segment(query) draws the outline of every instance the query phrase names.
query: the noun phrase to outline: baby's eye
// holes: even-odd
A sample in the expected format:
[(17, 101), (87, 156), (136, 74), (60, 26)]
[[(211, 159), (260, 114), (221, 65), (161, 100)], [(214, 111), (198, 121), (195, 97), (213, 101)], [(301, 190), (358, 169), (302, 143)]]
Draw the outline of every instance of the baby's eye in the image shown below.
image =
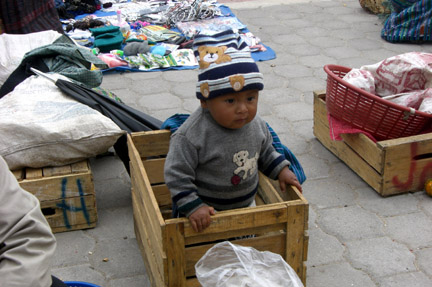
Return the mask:
[(250, 96), (252, 97), (249, 97), (246, 99), (250, 102), (254, 101), (256, 98), (255, 96)]
[(226, 99), (225, 102), (230, 103), (230, 104), (234, 103), (234, 99)]

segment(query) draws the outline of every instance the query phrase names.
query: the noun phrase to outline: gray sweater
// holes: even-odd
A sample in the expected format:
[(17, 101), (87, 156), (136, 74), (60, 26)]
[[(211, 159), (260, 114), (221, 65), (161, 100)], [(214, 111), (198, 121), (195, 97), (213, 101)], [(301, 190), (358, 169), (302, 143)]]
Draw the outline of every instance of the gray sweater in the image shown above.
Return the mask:
[(290, 164), (285, 158), (273, 148), (271, 135), (264, 120), (257, 115), (252, 121), (240, 129), (235, 130), (227, 129), (217, 124), (206, 109), (198, 108), (180, 127), (171, 137), (169, 151), (166, 159), (164, 177), (174, 203), (181, 215), (188, 216), (197, 209), (205, 204), (213, 207), (217, 210), (224, 210), (245, 207), (251, 204), (257, 191), (258, 183), (258, 170), (273, 179), (277, 179), (282, 168)]

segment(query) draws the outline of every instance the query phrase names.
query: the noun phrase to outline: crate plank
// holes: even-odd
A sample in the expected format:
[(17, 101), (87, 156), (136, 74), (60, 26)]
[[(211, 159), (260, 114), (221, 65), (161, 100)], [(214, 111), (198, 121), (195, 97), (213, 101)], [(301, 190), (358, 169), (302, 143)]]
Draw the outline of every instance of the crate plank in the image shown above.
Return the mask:
[[(203, 231), (199, 233), (194, 231), (189, 221), (185, 223), (184, 232), (186, 238), (188, 237), (199, 236), (210, 233), (218, 233), (222, 232), (235, 231), (240, 229), (253, 228), (285, 222), (287, 221), (286, 206), (280, 203), (278, 204), (272, 204), (250, 208), (246, 208), (223, 211), (217, 213), (216, 215), (212, 216), (212, 224)], [(232, 221), (232, 216), (236, 216), (236, 222)]]
[(266, 204), (281, 202), (283, 201), (280, 195), (277, 193), (269, 179), (260, 172), (259, 175), (259, 181), (260, 183), (258, 191), (259, 194)]
[[(363, 134), (344, 134), (340, 136), (343, 138), (344, 143), (351, 147), (355, 151), (378, 172), (382, 174), (383, 158), (382, 149), (377, 149), (376, 145), (373, 141)], [(316, 106), (314, 103), (314, 119), (322, 125), (324, 125), (326, 130), (330, 128), (329, 127), (327, 115), (327, 111), (324, 99), (325, 99), (325, 93), (323, 94), (319, 93), (315, 95)]]
[[(145, 169), (142, 162), (138, 152), (135, 146), (132, 141), (131, 137), (128, 133), (128, 148), (130, 155), (131, 162), (131, 166), (135, 176), (134, 177), (136, 181), (135, 183), (136, 185), (137, 191), (143, 191), (138, 194), (142, 196), (144, 201), (150, 206), (146, 206), (147, 209), (151, 208), (153, 212), (149, 212), (149, 215), (153, 217), (156, 225), (164, 226), (164, 220), (160, 213), (159, 207), (152, 191), (152, 188)], [(162, 242), (162, 236), (159, 241)], [(153, 131), (151, 134), (153, 135)]]
[(164, 272), (167, 258), (165, 252), (158, 247), (153, 245), (152, 241), (149, 239), (149, 235), (152, 231), (150, 226), (145, 222), (145, 218), (141, 211), (142, 211), (142, 206), (141, 208), (137, 206), (136, 193), (132, 191), (132, 199), (134, 219), (135, 232), (137, 237), (138, 242), (146, 242), (149, 244), (139, 244), (142, 255), (151, 281), (153, 286), (165, 286), (164, 281)]
[[(399, 190), (412, 191), (424, 190), (424, 185), (428, 178), (432, 178), (432, 155), (431, 150), (432, 142), (428, 139), (423, 140), (419, 138), (419, 142), (415, 142), (408, 144), (398, 144), (386, 147), (386, 157), (385, 174), (383, 174), (384, 196), (399, 192)], [(408, 164), (399, 164), (402, 162), (406, 162)]]
[(44, 178), (45, 177), (58, 176), (70, 174), (72, 173), (71, 165), (64, 165), (66, 166), (52, 167), (48, 167), (42, 168)]
[(292, 246), (292, 249), (286, 249), (286, 253), (284, 257), (289, 265), (294, 269), (302, 281), (305, 282), (306, 278), (305, 274), (303, 272), (303, 262), (306, 261), (306, 254), (304, 254), (304, 246), (308, 241), (304, 239), (304, 233), (301, 227), (304, 225), (305, 214), (307, 210), (305, 210), (305, 206), (299, 206), (291, 206), (287, 209), (288, 215), (286, 243), (286, 246)]
[(28, 179), (39, 179), (43, 177), (43, 172), (41, 168), (26, 168), (25, 171), (25, 178)]
[(48, 200), (53, 200), (61, 198), (75, 197), (90, 194), (94, 194), (94, 187), (91, 174), (87, 173), (88, 174), (73, 174), (61, 176), (55, 176), (46, 178), (34, 179), (26, 179), (19, 182), (20, 186), (33, 194), (42, 202)]
[(279, 223), (276, 224), (265, 226), (250, 228), (241, 229), (215, 233), (203, 234), (199, 236), (193, 237), (189, 237), (185, 238), (185, 244), (188, 245), (203, 243), (208, 242), (212, 242), (216, 240), (225, 240), (228, 238), (233, 238), (245, 236), (245, 235), (260, 234), (260, 235), (275, 232), (279, 232), (286, 229), (286, 223)]
[(137, 190), (145, 190), (146, 188), (144, 184), (140, 182), (140, 180), (135, 173), (137, 172), (134, 168), (133, 172), (131, 169), (131, 181), (134, 188), (134, 199), (137, 205), (136, 207), (141, 211), (142, 220), (144, 228), (148, 231), (147, 236), (153, 248), (157, 248), (159, 250), (163, 250), (162, 242), (163, 238), (162, 231), (162, 227), (166, 224), (164, 224), (162, 216), (159, 216), (160, 212), (159, 207), (155, 207), (154, 205), (148, 204), (151, 200), (149, 194), (146, 192), (137, 192)]
[(156, 184), (165, 182), (164, 181), (164, 169), (165, 159), (163, 158), (161, 159), (153, 159), (143, 160), (143, 164), (146, 171), (151, 184)]
[[(382, 182), (382, 176), (356, 153), (352, 148), (347, 145), (342, 141), (333, 141), (330, 139), (329, 132), (328, 121), (326, 124), (318, 120), (314, 112), (314, 127), (313, 131), (315, 136), (320, 142), (340, 159), (344, 162), (352, 169), (362, 178), (373, 188), (381, 192)], [(314, 106), (314, 110), (316, 106), (317, 108), (316, 113), (321, 112), (326, 112), (325, 107), (325, 103), (315, 97)]]
[(192, 277), (194, 278), (188, 278), (187, 281), (187, 287), (201, 287), (201, 285), (196, 277)]
[(23, 180), (25, 175), (24, 176), (24, 172), (25, 170), (23, 169), (18, 169), (20, 170), (15, 170), (11, 171), (15, 177), (17, 181), (19, 181)]
[(159, 206), (162, 207), (170, 207), (172, 203), (171, 196), (171, 195), (168, 188), (165, 184), (162, 184), (158, 185), (153, 185), (152, 188), (157, 201)]
[(71, 164), (71, 172), (74, 173), (82, 173), (88, 171), (90, 168), (87, 160), (83, 161), (82, 161)]
[(60, 232), (81, 229), (92, 228), (96, 226), (97, 218), (96, 204), (94, 195), (85, 195), (87, 196), (65, 198), (65, 199), (50, 200), (41, 202), (41, 208), (53, 232)]
[[(186, 262), (185, 245), (183, 233), (183, 225), (179, 224), (174, 225), (167, 225), (165, 231), (165, 239), (168, 261), (168, 266), (167, 270), (168, 274), (168, 286), (173, 286), (186, 287), (186, 278), (185, 274)], [(189, 252), (188, 255), (189, 258)]]
[(166, 130), (156, 130), (158, 131), (140, 132), (134, 133), (130, 135), (136, 148), (139, 153), (141, 158), (144, 158), (154, 156), (167, 155), (169, 146), (169, 141), (171, 133)]
[(344, 142), (354, 150), (368, 163), (379, 173), (382, 174), (383, 172), (384, 154), (383, 156), (384, 151), (377, 147), (376, 143), (374, 142), (368, 137), (363, 134), (343, 134), (341, 136)]

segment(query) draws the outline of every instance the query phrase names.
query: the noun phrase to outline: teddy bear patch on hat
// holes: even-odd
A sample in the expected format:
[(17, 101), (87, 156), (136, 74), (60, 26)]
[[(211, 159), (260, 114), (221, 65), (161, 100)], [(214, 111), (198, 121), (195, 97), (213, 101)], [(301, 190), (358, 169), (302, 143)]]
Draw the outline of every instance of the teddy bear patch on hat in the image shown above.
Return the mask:
[(231, 61), (231, 57), (228, 55), (224, 53), (228, 47), (224, 46), (215, 47), (209, 46), (200, 46), (199, 48), (198, 46), (199, 58), (199, 64), (201, 69), (205, 69), (209, 67), (211, 63), (215, 63), (218, 64), (223, 62), (227, 62)]

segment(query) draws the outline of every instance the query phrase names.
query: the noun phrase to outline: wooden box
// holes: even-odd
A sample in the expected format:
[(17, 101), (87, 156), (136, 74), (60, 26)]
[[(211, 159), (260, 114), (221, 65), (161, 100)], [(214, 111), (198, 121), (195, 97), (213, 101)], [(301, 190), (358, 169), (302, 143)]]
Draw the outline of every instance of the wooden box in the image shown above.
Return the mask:
[(314, 126), (313, 130), (316, 137), (322, 144), (344, 162), (378, 193), (382, 196), (386, 196), (409, 192), (424, 190), (424, 185), (426, 180), (432, 177), (432, 133), (389, 140), (379, 141), (375, 143), (366, 136), (362, 134), (342, 134), (343, 141), (335, 141), (331, 140), (329, 132), (329, 126), (325, 101), (325, 92), (314, 92)]
[(76, 163), (59, 167), (33, 168), (26, 168), (19, 170), (12, 171), (17, 179), (21, 187), (35, 195), (40, 201), (42, 211), (54, 233), (59, 232), (91, 228), (96, 227), (97, 217), (96, 201), (92, 173), (88, 161), (86, 160)]
[[(259, 193), (256, 200), (258, 206), (219, 212), (214, 216), (212, 224), (201, 233), (194, 232), (187, 218), (171, 218), (171, 199), (169, 191), (164, 183), (163, 168), (166, 155), (168, 151), (170, 136), (170, 132), (166, 130), (134, 133), (128, 136), (128, 146), (130, 159), (132, 187), (132, 196), (135, 230), (137, 238), (152, 286), (201, 286), (195, 276), (194, 264), (218, 241), (227, 240), (240, 245), (251, 246), (261, 251), (265, 250), (280, 254), (297, 273), (304, 283), (306, 279), (306, 269), (305, 262), (307, 258), (308, 242), (308, 237), (306, 233), (308, 221), (308, 203), (299, 191), (292, 187), (284, 195), (276, 190), (271, 181), (261, 174)], [(236, 240), (230, 239), (255, 233), (255, 238)]]

